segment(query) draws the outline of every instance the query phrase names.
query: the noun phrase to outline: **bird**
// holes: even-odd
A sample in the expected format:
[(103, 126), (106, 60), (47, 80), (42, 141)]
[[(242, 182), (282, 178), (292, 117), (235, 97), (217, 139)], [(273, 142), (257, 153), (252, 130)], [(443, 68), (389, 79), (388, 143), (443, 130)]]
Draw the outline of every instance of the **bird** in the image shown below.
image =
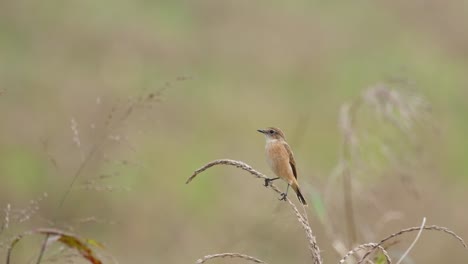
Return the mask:
[(273, 180), (282, 179), (287, 182), (288, 185), (285, 193), (281, 193), (280, 200), (286, 201), (287, 196), (290, 185), (295, 192), (300, 202), (305, 206), (307, 206), (307, 202), (301, 192), (297, 179), (297, 171), (296, 164), (293, 153), (285, 138), (285, 134), (278, 128), (273, 127), (269, 127), (265, 129), (258, 129), (257, 131), (265, 135), (266, 140), (265, 151), (267, 162), (271, 169), (277, 177), (275, 178), (269, 178), (265, 179), (265, 186), (268, 186)]

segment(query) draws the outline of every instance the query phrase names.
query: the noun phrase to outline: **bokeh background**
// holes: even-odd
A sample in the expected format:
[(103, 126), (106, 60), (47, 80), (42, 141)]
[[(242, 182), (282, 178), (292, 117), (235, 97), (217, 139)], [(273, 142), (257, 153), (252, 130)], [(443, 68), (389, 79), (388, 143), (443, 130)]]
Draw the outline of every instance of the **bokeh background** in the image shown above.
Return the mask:
[[(5, 211), (9, 211), (9, 225), (0, 234), (0, 257), (4, 259), (9, 239), (22, 232), (39, 227), (54, 226), (103, 243), (106, 249), (96, 249), (108, 263), (192, 263), (203, 255), (221, 252), (239, 252), (256, 256), (270, 263), (308, 263), (310, 259), (304, 234), (288, 207), (251, 175), (231, 167), (213, 167), (187, 186), (185, 181), (195, 169), (214, 159), (227, 158), (242, 160), (265, 174), (271, 175), (263, 156), (264, 139), (255, 129), (271, 126), (282, 127), (296, 155), (300, 182), (309, 201), (310, 220), (326, 263), (336, 263), (340, 257), (332, 242), (350, 247), (348, 224), (343, 202), (343, 127), (346, 123), (346, 104), (363, 100), (354, 118), (351, 168), (357, 244), (376, 241), (403, 228), (419, 225), (425, 216), (428, 224), (447, 226), (467, 240), (468, 135), (468, 1), (416, 1), (172, 1), (54, 1), (0, 1), (0, 180), (1, 222), (5, 222)], [(453, 238), (441, 233), (424, 231), (406, 263), (462, 263), (468, 261), (468, 253)], [(23, 240), (14, 251), (13, 263), (26, 263), (37, 258), (41, 241), (40, 236)], [(59, 257), (60, 248), (51, 247), (42, 262), (83, 262), (71, 256)], [(395, 260), (405, 250), (414, 235), (399, 238), (389, 249)], [(391, 91), (393, 103), (380, 102), (381, 109), (372, 104), (372, 91)], [(238, 263), (238, 260), (223, 260), (212, 263)]]

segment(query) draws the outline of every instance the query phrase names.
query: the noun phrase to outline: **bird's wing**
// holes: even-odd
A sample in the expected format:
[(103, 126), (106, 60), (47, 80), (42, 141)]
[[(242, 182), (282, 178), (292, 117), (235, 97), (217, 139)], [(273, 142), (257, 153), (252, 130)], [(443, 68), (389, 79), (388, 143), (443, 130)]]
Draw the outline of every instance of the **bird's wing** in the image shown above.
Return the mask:
[(285, 148), (288, 153), (289, 157), (289, 163), (291, 167), (295, 178), (297, 179), (296, 163), (295, 162), (294, 158), (293, 153), (289, 145), (285, 142), (283, 144)]

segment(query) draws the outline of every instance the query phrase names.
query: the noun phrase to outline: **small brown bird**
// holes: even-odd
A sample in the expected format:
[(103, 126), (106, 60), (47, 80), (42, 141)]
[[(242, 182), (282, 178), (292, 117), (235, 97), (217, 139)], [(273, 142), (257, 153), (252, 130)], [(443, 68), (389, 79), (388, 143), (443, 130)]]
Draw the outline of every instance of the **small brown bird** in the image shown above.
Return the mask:
[(267, 161), (270, 167), (277, 177), (278, 178), (265, 179), (265, 186), (268, 186), (269, 183), (280, 178), (286, 181), (288, 185), (286, 192), (281, 194), (280, 200), (286, 200), (287, 195), (290, 185), (296, 193), (299, 200), (303, 205), (308, 206), (300, 190), (297, 180), (297, 173), (295, 160), (291, 149), (285, 140), (285, 135), (279, 128), (269, 127), (269, 128), (256, 130), (259, 132), (264, 134), (266, 139), (266, 144), (265, 149)]

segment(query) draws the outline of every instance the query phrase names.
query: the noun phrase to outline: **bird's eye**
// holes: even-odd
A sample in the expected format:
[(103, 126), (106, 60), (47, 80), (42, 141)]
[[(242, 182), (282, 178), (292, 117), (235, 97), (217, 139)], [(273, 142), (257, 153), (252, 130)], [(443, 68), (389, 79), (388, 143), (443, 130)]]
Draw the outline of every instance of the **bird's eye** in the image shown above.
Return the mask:
[(273, 130), (269, 130), (270, 135), (271, 134), (274, 134), (276, 132)]

